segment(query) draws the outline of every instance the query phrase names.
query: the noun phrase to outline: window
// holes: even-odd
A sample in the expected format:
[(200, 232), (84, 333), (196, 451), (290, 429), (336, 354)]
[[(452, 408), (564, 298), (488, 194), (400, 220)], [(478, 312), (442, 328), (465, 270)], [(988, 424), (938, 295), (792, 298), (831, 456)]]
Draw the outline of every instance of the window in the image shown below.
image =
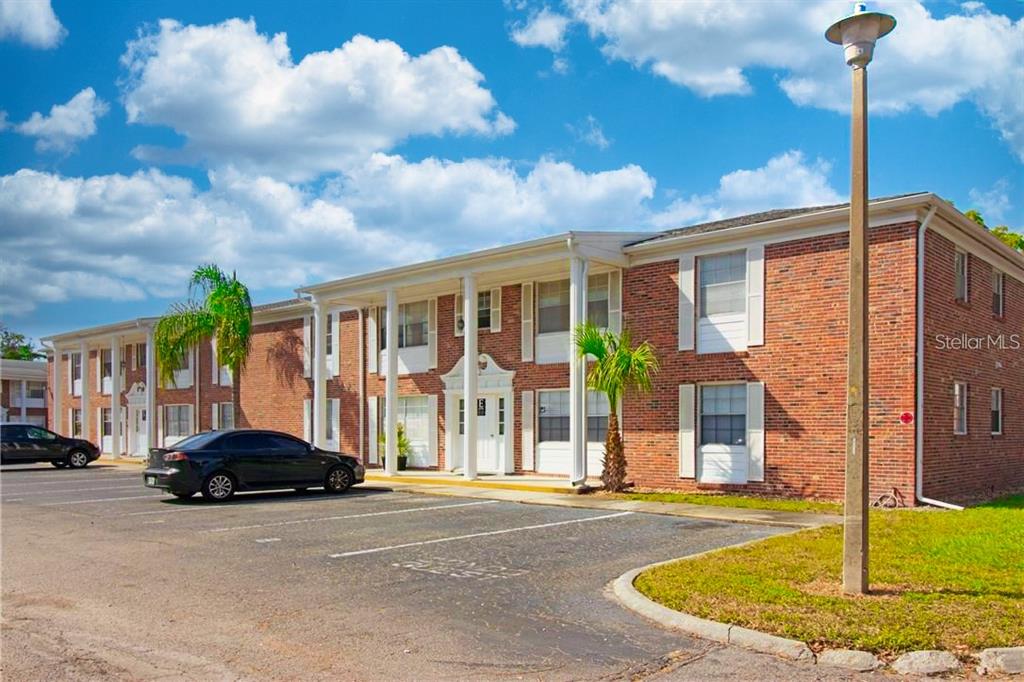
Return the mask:
[(993, 314), (1001, 317), (1004, 313), (1004, 274), (998, 271), (993, 271), (992, 276), (992, 285), (993, 293), (992, 306)]
[(102, 430), (101, 434), (103, 437), (112, 436), (112, 413), (111, 408), (101, 408), (102, 426)]
[(244, 433), (231, 436), (225, 441), (224, 449), (247, 451), (248, 452), (271, 449), (274, 445), (269, 436), (259, 433)]
[(326, 421), (325, 430), (325, 437), (327, 441), (334, 441), (336, 437), (335, 430), (335, 424), (336, 416), (334, 413), (334, 409), (335, 401), (329, 398), (325, 398), (326, 403), (325, 408), (325, 417)]
[(56, 434), (53, 433), (46, 429), (34, 427), (29, 427), (26, 431), (29, 439), (36, 440), (53, 440), (57, 438)]
[(223, 430), (232, 429), (234, 428), (234, 417), (233, 402), (223, 402), (218, 404), (218, 428)]
[[(398, 311), (398, 326), (399, 340), (398, 347), (403, 348), (419, 346), (426, 346), (428, 342), (428, 301), (421, 301), (415, 303), (399, 304)], [(380, 347), (382, 351), (387, 348), (386, 323), (386, 310), (382, 307), (380, 318)]]
[(458, 421), (458, 435), (465, 435), (465, 400), (460, 398), (459, 401), (458, 412), (459, 410)]
[(308, 449), (305, 443), (283, 435), (274, 434), (270, 434), (266, 436), (268, 447), (281, 451), (292, 453), (308, 453)]
[(326, 317), (325, 344), (325, 353), (329, 358), (333, 353), (333, 315), (329, 312)]
[(0, 431), (0, 438), (5, 442), (17, 441), (26, 439), (28, 436), (27, 427), (19, 425), (4, 425)]
[(182, 437), (190, 435), (190, 405), (165, 405), (164, 434), (167, 437)]
[(73, 395), (81, 395), (82, 363), (82, 358), (81, 353), (71, 353), (70, 357), (71, 373), (73, 385)]
[(26, 396), (28, 400), (45, 400), (46, 394), (46, 382), (38, 382), (28, 381), (26, 389)]
[(956, 300), (966, 302), (968, 299), (968, 254), (957, 250), (954, 257), (955, 277), (955, 292)]
[[(539, 442), (568, 442), (570, 438), (570, 394), (568, 390), (539, 392), (538, 425)], [(607, 433), (609, 408), (607, 398), (603, 393), (587, 392), (587, 442), (604, 442)]]
[(72, 410), (72, 437), (80, 437), (83, 435), (82, 430), (82, 411), (79, 407)]
[(700, 292), (699, 297), (700, 317), (709, 318), (718, 315), (725, 314), (744, 313), (746, 309), (746, 253), (741, 251), (727, 254), (699, 257), (699, 266)]
[[(491, 330), (491, 290), (478, 292), (477, 323), (478, 330), (484, 329)], [(455, 299), (455, 317), (456, 335), (461, 335), (465, 328), (463, 309), (464, 303), (464, 299), (462, 295), (458, 294)]]
[(1003, 431), (1003, 389), (994, 387), (991, 391), (991, 433), (994, 435), (1001, 435)]
[(953, 387), (954, 391), (954, 433), (962, 435), (967, 433), (968, 425), (968, 387), (966, 383), (960, 382), (956, 382)]
[(136, 343), (134, 349), (136, 360), (136, 366), (140, 369), (144, 369), (146, 366), (146, 343)]
[(505, 404), (505, 398), (501, 396), (498, 400), (498, 435), (505, 435), (505, 423), (506, 419)]
[(111, 349), (101, 349), (100, 353), (101, 363), (101, 379), (108, 379), (112, 377), (112, 354)]
[(731, 385), (710, 385), (701, 387), (701, 420), (700, 424), (701, 438), (701, 445), (716, 444), (734, 446), (741, 446), (746, 444), (746, 384), (733, 384)]
[[(569, 332), (570, 308), (570, 280), (559, 280), (557, 281), (541, 282), (537, 283), (537, 306), (538, 333)], [(600, 327), (608, 327), (608, 275), (603, 273), (588, 277), (587, 294), (587, 319)]]
[(607, 397), (604, 393), (596, 392), (589, 392), (587, 398), (587, 442), (605, 442), (607, 435), (608, 423), (609, 405)]

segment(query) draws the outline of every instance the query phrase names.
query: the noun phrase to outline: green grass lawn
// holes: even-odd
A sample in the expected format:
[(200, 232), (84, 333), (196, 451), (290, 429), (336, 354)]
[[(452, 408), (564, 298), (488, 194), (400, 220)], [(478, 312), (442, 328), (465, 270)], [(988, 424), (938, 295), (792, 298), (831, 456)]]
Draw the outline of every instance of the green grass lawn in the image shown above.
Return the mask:
[(884, 655), (919, 649), (945, 649), (961, 655), (988, 647), (1024, 645), (1024, 494), (961, 511), (915, 510), (872, 512), (870, 519), (871, 562), (870, 567), (871, 595), (860, 597), (841, 596), (842, 527), (834, 526), (800, 532), (651, 569), (637, 577), (636, 588), (659, 603), (684, 612), (805, 641), (815, 647), (866, 649)]
[(783, 511), (829, 513), (838, 514), (842, 512), (842, 505), (838, 503), (798, 499), (761, 497), (730, 494), (666, 492), (630, 492), (622, 495), (623, 499), (654, 502), (694, 504)]

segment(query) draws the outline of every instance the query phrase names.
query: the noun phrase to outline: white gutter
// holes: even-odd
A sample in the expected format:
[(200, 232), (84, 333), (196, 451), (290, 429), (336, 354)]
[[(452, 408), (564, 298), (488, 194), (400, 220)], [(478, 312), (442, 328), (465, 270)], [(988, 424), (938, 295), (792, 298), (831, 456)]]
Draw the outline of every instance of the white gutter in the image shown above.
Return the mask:
[(915, 453), (915, 498), (918, 502), (948, 509), (963, 510), (962, 506), (925, 497), (923, 493), (923, 428), (924, 400), (925, 302), (925, 233), (938, 207), (933, 205), (922, 222), (918, 231), (917, 244), (917, 284), (918, 302), (916, 319), (917, 327), (916, 378)]

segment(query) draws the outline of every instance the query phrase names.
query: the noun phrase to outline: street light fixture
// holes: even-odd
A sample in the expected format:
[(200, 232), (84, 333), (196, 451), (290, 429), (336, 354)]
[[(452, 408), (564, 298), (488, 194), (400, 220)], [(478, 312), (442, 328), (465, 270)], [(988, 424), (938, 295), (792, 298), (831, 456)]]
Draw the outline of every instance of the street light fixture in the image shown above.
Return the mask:
[(895, 29), (896, 21), (891, 15), (867, 11), (865, 3), (855, 3), (854, 13), (831, 25), (825, 35), (830, 42), (843, 45), (846, 63), (852, 67), (851, 176), (849, 255), (849, 315), (844, 528), (843, 591), (847, 594), (865, 594), (868, 590), (868, 516), (869, 484), (868, 401), (869, 393), (868, 234), (867, 129), (867, 64), (872, 60), (875, 41)]

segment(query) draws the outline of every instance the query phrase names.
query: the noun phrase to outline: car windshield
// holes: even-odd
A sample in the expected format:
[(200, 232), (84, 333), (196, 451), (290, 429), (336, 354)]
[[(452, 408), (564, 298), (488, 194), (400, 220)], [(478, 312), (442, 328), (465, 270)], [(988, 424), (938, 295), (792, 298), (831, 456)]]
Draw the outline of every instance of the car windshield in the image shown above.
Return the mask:
[(189, 450), (199, 450), (208, 448), (213, 441), (223, 434), (219, 432), (212, 431), (194, 435), (177, 442), (173, 447), (174, 449)]

